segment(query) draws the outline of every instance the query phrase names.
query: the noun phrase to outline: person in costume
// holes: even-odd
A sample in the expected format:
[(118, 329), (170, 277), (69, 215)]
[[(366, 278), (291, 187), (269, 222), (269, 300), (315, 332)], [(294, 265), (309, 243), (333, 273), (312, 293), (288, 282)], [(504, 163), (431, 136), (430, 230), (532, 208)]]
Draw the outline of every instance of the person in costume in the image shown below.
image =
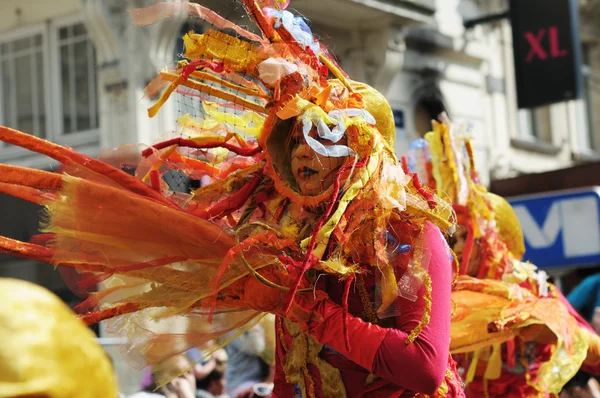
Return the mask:
[[(596, 373), (600, 371), (599, 339), (556, 289), (546, 281), (546, 275), (532, 264), (520, 262), (525, 250), (522, 231), (514, 211), (504, 199), (488, 192), (481, 183), (475, 167), (470, 140), (455, 135), (454, 128), (445, 117), (445, 124), (434, 123), (434, 130), (426, 136), (426, 141), (413, 144), (412, 164), (418, 164), (425, 180), (440, 193), (448, 195), (457, 214), (457, 230), (451, 241), (459, 265), (460, 275), (453, 293), (453, 298), (456, 308), (452, 318), (451, 351), (457, 354), (465, 382), (467, 396), (480, 397), (545, 397), (559, 392), (563, 386), (581, 366)], [(431, 161), (430, 174), (424, 165)]]
[[(453, 262), (444, 237), (452, 228), (452, 208), (420, 185), (417, 175), (405, 173), (393, 153), (395, 130), (391, 107), (380, 93), (365, 84), (351, 81), (312, 34), (305, 21), (286, 10), (284, 1), (242, 1), (263, 35), (256, 35), (196, 3), (159, 3), (146, 9), (131, 10), (135, 24), (147, 24), (181, 11), (203, 18), (215, 27), (202, 34), (189, 33), (184, 36), (186, 60), (165, 71), (147, 87), (148, 95), (162, 94), (148, 114), (153, 117), (173, 92), (202, 99), (202, 113), (180, 116), (181, 135), (143, 150), (134, 176), (73, 151), (6, 128), (0, 128), (0, 139), (53, 157), (63, 164), (61, 175), (0, 164), (0, 190), (46, 206), (48, 219), (41, 234), (28, 244), (0, 237), (1, 251), (75, 269), (81, 276), (78, 288), (102, 283), (105, 289), (88, 297), (78, 308), (87, 324), (109, 319), (114, 330), (129, 337), (128, 357), (142, 366), (159, 363), (173, 355), (214, 340), (218, 348), (258, 322), (264, 313), (276, 314), (276, 364), (274, 397), (356, 397), (421, 396), (458, 397), (464, 395), (449, 352)], [(188, 194), (172, 191), (161, 177), (172, 169), (196, 180), (208, 176), (213, 182)], [(234, 31), (238, 38), (221, 31)]]
[(0, 277), (0, 361), (0, 398), (23, 397), (74, 398), (117, 398), (117, 384), (112, 365), (107, 355), (95, 340), (95, 336), (59, 298), (43, 287), (25, 281)]

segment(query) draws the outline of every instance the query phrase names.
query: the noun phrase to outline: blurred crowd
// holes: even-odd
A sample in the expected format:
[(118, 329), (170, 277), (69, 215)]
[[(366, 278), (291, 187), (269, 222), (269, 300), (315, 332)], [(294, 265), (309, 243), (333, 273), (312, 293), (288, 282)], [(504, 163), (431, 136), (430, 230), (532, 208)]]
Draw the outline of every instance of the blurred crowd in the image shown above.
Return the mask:
[[(146, 369), (139, 392), (127, 396), (127, 398), (241, 398), (270, 397), (273, 386), (273, 366), (266, 361), (270, 361), (266, 341), (264, 327), (259, 324), (235, 339), (224, 348), (218, 349), (204, 358), (199, 350), (194, 349), (170, 359), (153, 368)], [(162, 385), (158, 380), (172, 380), (166, 384)], [(157, 379), (158, 374), (162, 375)]]

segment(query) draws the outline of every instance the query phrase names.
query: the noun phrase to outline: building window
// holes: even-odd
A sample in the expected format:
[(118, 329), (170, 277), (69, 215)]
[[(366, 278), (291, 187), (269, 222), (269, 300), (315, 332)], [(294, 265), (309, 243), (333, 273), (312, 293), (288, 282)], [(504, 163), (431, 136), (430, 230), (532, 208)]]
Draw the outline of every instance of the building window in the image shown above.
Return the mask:
[(62, 127), (61, 131), (65, 134), (69, 134), (96, 129), (98, 125), (98, 116), (96, 86), (95, 59), (95, 50), (82, 22), (63, 26), (58, 29), (58, 40), (57, 47), (59, 58), (59, 78), (62, 109)]
[(537, 108), (529, 109), (522, 109), (518, 111), (519, 123), (519, 128), (520, 138), (530, 141), (552, 144), (551, 120), (550, 105)]
[(583, 85), (583, 96), (582, 100), (576, 102), (576, 110), (577, 128), (580, 133), (582, 144), (584, 151), (599, 151), (599, 143), (596, 135), (597, 131), (594, 118), (595, 112), (595, 93), (597, 89), (597, 83), (592, 72), (590, 52), (593, 48), (588, 45), (584, 45), (582, 49), (583, 61), (582, 69)]
[[(99, 140), (98, 131), (99, 121), (96, 63), (96, 52), (84, 25), (79, 17), (67, 17), (53, 20), (47, 23), (7, 32), (0, 35), (0, 124), (8, 126), (57, 143), (73, 146), (95, 143)], [(0, 160), (8, 160), (32, 155), (17, 148), (0, 144)]]
[(11, 36), (0, 42), (0, 73), (2, 77), (0, 93), (2, 101), (0, 116), (2, 124), (45, 138), (47, 133), (47, 117), (48, 111), (44, 93), (45, 89), (44, 66), (45, 55), (42, 31), (34, 30), (21, 35)]

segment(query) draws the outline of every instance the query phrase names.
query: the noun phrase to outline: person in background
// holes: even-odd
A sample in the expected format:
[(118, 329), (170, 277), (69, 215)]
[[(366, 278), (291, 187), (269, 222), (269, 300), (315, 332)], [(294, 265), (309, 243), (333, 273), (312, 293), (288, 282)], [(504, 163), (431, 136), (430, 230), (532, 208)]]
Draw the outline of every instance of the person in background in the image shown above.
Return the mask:
[(566, 297), (571, 304), (592, 326), (597, 333), (600, 332), (600, 274), (596, 274), (587, 277)]
[[(182, 354), (171, 358), (152, 368), (152, 372), (149, 372), (143, 381), (142, 391), (129, 396), (128, 398), (196, 398), (196, 381), (193, 371), (193, 367), (188, 357)], [(158, 386), (156, 380), (153, 375), (158, 370), (160, 371), (164, 380), (172, 380), (163, 386)]]
[(230, 397), (226, 393), (226, 381), (225, 374), (228, 362), (224, 361), (215, 360), (215, 368), (207, 376), (198, 382), (196, 394), (196, 398), (226, 398)]
[(226, 372), (227, 386), (227, 392), (233, 398), (235, 398), (247, 391), (251, 390), (253, 385), (265, 381), (268, 376), (269, 370), (269, 365), (262, 359), (261, 355), (265, 349), (265, 341), (264, 328), (259, 324), (237, 338), (225, 347), (230, 359), (229, 365)]

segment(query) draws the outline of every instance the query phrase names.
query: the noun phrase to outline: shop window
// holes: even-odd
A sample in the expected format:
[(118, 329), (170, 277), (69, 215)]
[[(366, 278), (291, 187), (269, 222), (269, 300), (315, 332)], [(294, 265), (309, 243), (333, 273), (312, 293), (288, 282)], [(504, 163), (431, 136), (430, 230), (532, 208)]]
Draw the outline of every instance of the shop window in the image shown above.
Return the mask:
[(532, 109), (521, 109), (518, 114), (519, 120), (519, 132), (520, 138), (529, 141), (551, 144), (552, 143), (551, 120), (550, 105)]
[[(47, 23), (6, 32), (0, 35), (0, 124), (15, 128), (24, 132), (62, 144), (74, 147), (98, 141), (99, 120), (96, 63), (96, 52), (84, 25), (78, 16), (53, 20)], [(0, 160), (6, 161), (28, 155), (24, 150), (0, 143)]]

